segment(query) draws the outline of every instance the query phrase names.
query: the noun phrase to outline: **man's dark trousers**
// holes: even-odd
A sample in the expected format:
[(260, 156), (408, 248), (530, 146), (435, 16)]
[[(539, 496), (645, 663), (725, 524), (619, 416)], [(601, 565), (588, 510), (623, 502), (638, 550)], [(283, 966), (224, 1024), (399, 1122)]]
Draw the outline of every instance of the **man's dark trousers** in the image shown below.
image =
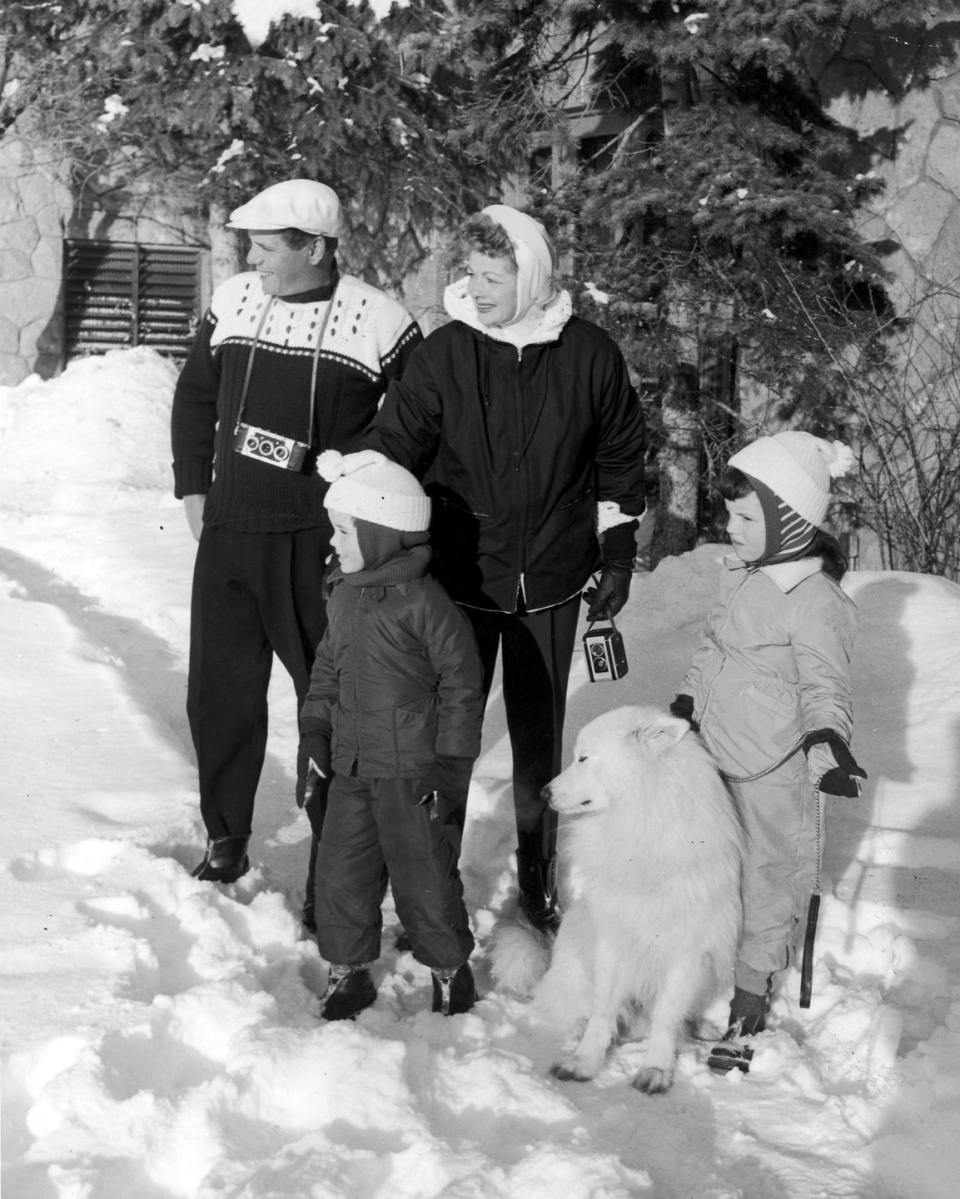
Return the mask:
[(217, 527), (204, 529), (198, 548), (193, 583), (187, 711), (198, 763), (201, 812), (210, 839), (250, 835), (255, 797), (265, 755), (268, 725), (267, 696), (274, 652), (291, 676), (296, 692), (298, 713), (306, 694), (315, 651), (327, 624), (322, 589), (325, 561), (330, 552), (328, 530), (319, 528), (287, 533), (243, 533)]

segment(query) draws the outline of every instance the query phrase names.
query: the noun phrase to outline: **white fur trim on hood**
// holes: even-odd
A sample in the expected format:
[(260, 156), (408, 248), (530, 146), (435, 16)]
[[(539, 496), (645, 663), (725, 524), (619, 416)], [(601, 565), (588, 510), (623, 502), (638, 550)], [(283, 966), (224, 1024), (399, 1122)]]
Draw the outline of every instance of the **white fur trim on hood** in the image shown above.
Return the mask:
[(523, 321), (501, 326), (487, 326), (480, 321), (473, 298), (468, 294), (469, 278), (465, 276), (449, 285), (445, 290), (443, 300), (445, 310), (452, 319), (458, 320), (497, 341), (513, 345), (519, 349), (527, 345), (544, 344), (557, 340), (563, 328), (572, 316), (572, 302), (569, 292), (562, 290), (556, 293), (546, 307), (533, 307)]

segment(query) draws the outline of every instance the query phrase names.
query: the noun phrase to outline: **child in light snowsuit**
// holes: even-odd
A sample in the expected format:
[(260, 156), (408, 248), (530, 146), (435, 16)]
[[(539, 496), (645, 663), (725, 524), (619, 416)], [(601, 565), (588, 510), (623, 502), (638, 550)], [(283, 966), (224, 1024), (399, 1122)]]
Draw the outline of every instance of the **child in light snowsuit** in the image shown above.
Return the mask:
[(481, 665), (471, 625), (435, 579), (427, 575), (430, 502), (414, 476), (372, 450), (345, 456), (329, 450), (318, 460), (318, 471), (331, 483), (324, 502), (330, 513), (339, 568), (332, 573), (327, 608), (328, 628), (318, 648), (306, 699), (300, 712), (299, 796), (319, 837), (315, 877), (317, 943), (331, 970), (321, 1013), (328, 1020), (349, 1018), (375, 1001), (376, 990), (369, 967), (379, 957), (383, 901), (388, 881), (415, 957), (433, 971), (433, 1010), (449, 1014), (468, 1010), (477, 998), (468, 959), (473, 946), (458, 868), (461, 820), (473, 762), (479, 752), (483, 702)]
[(742, 885), (744, 921), (736, 966), (729, 1028), (708, 1059), (714, 1069), (748, 1068), (753, 1052), (749, 1039), (764, 1028), (774, 975), (786, 968), (817, 877), (821, 824), (819, 792), (856, 797), (865, 775), (851, 755), (852, 709), (850, 660), (856, 629), (856, 607), (838, 585), (847, 564), (836, 540), (818, 527), (826, 516), (831, 478), (846, 473), (854, 460), (848, 447), (793, 430), (756, 440), (731, 458), (720, 488), (728, 511), (727, 530), (736, 556), (725, 559), (721, 598), (707, 620), (700, 646), (671, 709), (698, 728), (730, 787), (747, 836)]

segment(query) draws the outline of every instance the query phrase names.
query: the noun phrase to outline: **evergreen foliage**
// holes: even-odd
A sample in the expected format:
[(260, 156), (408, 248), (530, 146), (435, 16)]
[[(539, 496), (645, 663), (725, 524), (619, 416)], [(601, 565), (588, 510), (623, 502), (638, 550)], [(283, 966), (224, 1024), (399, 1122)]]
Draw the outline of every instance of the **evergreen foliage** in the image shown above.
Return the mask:
[[(679, 477), (710, 470), (732, 440), (756, 433), (758, 423), (794, 422), (823, 435), (849, 436), (857, 422), (838, 363), (854, 354), (861, 372), (884, 367), (890, 314), (882, 247), (860, 236), (861, 206), (880, 185), (869, 167), (873, 151), (830, 117), (831, 64), (839, 58), (868, 63), (875, 83), (895, 96), (957, 50), (929, 35), (929, 5), (901, 0), (560, 0), (498, 0), (471, 5), (474, 33), (491, 47), (472, 116), (485, 146), (549, 140), (562, 151), (561, 176), (532, 187), (529, 199), (554, 229), (562, 229), (578, 308), (609, 328), (658, 402), (650, 411), (662, 452), (676, 439), (685, 442)], [(620, 132), (578, 146), (568, 135), (571, 114), (628, 110), (633, 118)], [(687, 549), (709, 512), (685, 511), (682, 532), (665, 549)], [(751, 426), (744, 427), (739, 399), (748, 388), (755, 399)]]
[(365, 1), (324, 0), (315, 19), (287, 15), (273, 23), (264, 42), (251, 46), (228, 0), (62, 0), (52, 2), (8, 2), (0, 18), (3, 87), (0, 130), (13, 122), (72, 162), (77, 185), (116, 186), (118, 178), (157, 188), (195, 192), (202, 204), (233, 208), (268, 183), (299, 176), (321, 179), (337, 189), (346, 205), (352, 266), (375, 279), (396, 284), (426, 254), (429, 231), (452, 221), (492, 184), (499, 154), (482, 161), (444, 139), (464, 102), (462, 71), (441, 29), (448, 12), (441, 0), (415, 0), (380, 22)]

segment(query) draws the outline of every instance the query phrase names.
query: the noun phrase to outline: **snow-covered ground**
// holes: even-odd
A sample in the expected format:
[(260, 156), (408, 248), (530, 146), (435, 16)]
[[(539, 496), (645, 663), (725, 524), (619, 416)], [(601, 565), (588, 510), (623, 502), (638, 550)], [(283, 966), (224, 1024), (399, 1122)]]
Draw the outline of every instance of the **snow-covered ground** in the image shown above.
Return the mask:
[[(75, 363), (58, 379), (0, 389), (0, 731), (3, 803), (0, 830), (0, 1029), (3, 1045), (3, 1194), (9, 1199), (422, 1199), (613, 1199), (632, 1195), (668, 1199), (953, 1199), (960, 1173), (960, 814), (960, 587), (912, 574), (852, 574), (848, 584), (863, 614), (856, 661), (857, 755), (871, 775), (860, 801), (832, 801), (812, 1008), (798, 1008), (798, 973), (789, 974), (748, 1076), (709, 1073), (700, 1041), (683, 1043), (674, 1090), (651, 1098), (628, 1086), (641, 1046), (621, 1045), (596, 1083), (559, 1083), (547, 1075), (554, 1047), (517, 998), (495, 992), (486, 960), (490, 929), (512, 890), (509, 760), (501, 708), (495, 693), (472, 789), (464, 852), (465, 885), (480, 944), (475, 959), (483, 999), (470, 1015), (446, 1019), (429, 1013), (429, 973), (394, 945), (396, 918), (389, 913), (377, 972), (380, 999), (354, 1023), (325, 1025), (316, 1017), (324, 967), (297, 923), (309, 828), (292, 801), (296, 711), (283, 669), (274, 675), (270, 750), (256, 811), (252, 872), (224, 889), (190, 878), (203, 842), (184, 707), (188, 606), (194, 544), (169, 489), (168, 415), (175, 371), (151, 351), (127, 350)], [(716, 547), (704, 547), (640, 577), (620, 622), (632, 666), (621, 682), (591, 685), (578, 661), (570, 689), (569, 731), (618, 702), (669, 702), (688, 660), (709, 595)], [(707, 1015), (716, 1029), (726, 1010), (720, 998)]]

